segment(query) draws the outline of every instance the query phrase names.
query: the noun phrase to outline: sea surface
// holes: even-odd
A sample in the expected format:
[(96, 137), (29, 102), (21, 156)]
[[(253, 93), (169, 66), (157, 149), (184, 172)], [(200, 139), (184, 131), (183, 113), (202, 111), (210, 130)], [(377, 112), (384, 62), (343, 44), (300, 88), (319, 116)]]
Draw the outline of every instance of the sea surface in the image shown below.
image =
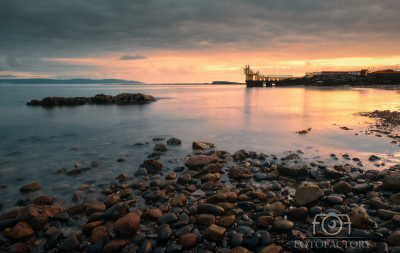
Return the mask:
[[(72, 196), (81, 184), (89, 184), (96, 192), (92, 194), (95, 199), (100, 189), (97, 185), (104, 182), (109, 183), (121, 173), (133, 175), (143, 161), (147, 159), (157, 141), (151, 141), (156, 137), (170, 138), (175, 137), (182, 140), (182, 146), (168, 146), (169, 150), (163, 153), (159, 161), (164, 164), (165, 173), (185, 162), (169, 163), (170, 158), (179, 158), (192, 153), (191, 145), (194, 140), (208, 140), (213, 142), (218, 150), (233, 152), (241, 150), (271, 153), (283, 158), (291, 151), (304, 150), (302, 156), (307, 162), (322, 160), (331, 165), (357, 162), (343, 159), (342, 155), (346, 153), (363, 161), (365, 169), (383, 169), (400, 162), (399, 145), (390, 143), (390, 138), (364, 134), (373, 121), (353, 114), (357, 112), (379, 110), (398, 110), (400, 105), (400, 94), (392, 90), (337, 88), (247, 88), (243, 85), (59, 85), (14, 85), (0, 84), (0, 161), (11, 161), (0, 165), (0, 184), (8, 185), (0, 190), (0, 202), (4, 203), (2, 210), (14, 206), (18, 199), (32, 198), (44, 194), (53, 196), (66, 207), (72, 205)], [(157, 98), (157, 102), (140, 105), (93, 105), (54, 107), (27, 106), (25, 102), (50, 96), (74, 97), (101, 94), (115, 95), (126, 92), (150, 94)], [(77, 162), (87, 168), (94, 161), (100, 162), (100, 166), (84, 172), (78, 176), (52, 173), (62, 168), (73, 170)], [(42, 186), (41, 190), (29, 193), (22, 193), (18, 190), (24, 185), (37, 180)], [(367, 159), (373, 153), (383, 157), (384, 166), (377, 167)], [(300, 134), (295, 132), (310, 128), (310, 133)], [(128, 158), (124, 163), (116, 162), (121, 157)], [(330, 153), (335, 153), (339, 159), (331, 158)], [(343, 130), (339, 127), (347, 127), (353, 130)], [(139, 142), (147, 145), (136, 146)]]

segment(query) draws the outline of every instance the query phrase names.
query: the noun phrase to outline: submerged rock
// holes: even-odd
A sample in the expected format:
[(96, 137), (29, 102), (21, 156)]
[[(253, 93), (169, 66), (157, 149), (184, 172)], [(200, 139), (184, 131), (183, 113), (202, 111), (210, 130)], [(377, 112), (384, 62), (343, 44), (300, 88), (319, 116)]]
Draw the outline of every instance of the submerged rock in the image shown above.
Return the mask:
[(34, 182), (30, 183), (20, 188), (20, 191), (33, 191), (41, 189), (41, 185), (37, 182)]
[(210, 141), (207, 141), (206, 140), (202, 141), (194, 141), (192, 145), (192, 148), (195, 149), (201, 149), (201, 150), (213, 148), (216, 146)]

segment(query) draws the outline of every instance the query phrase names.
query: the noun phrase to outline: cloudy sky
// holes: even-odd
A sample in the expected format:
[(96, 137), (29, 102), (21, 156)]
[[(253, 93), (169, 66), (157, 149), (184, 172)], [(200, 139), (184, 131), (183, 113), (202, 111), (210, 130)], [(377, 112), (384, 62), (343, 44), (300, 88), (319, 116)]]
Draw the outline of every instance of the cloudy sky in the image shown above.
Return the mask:
[(337, 70), (357, 70), (375, 65), (375, 69), (391, 67), (399, 63), (400, 49), (399, 16), (400, 0), (379, 1), (373, 0), (318, 0), (281, 0), (277, 1), (255, 0), (206, 0), (198, 1), (176, 0), (140, 0), (134, 1), (110, 0), (37, 0), (33, 1), (11, 0), (1, 0), (0, 5), (0, 78), (17, 78), (40, 77), (63, 79), (82, 77), (96, 79), (115, 78), (153, 83), (192, 82), (210, 82), (216, 80), (244, 82), (243, 67), (247, 64), (264, 74), (291, 74), (301, 77), (306, 71)]

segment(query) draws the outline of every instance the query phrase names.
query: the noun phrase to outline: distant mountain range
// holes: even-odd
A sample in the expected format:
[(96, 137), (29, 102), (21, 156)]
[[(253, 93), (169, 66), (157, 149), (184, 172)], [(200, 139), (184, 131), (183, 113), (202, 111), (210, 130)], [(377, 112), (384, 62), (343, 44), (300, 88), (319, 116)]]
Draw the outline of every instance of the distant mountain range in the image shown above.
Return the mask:
[(136, 81), (130, 81), (119, 79), (103, 79), (99, 80), (91, 79), (80, 79), (82, 78), (65, 80), (53, 79), (38, 78), (34, 79), (0, 79), (0, 83), (15, 84), (144, 84), (144, 83)]

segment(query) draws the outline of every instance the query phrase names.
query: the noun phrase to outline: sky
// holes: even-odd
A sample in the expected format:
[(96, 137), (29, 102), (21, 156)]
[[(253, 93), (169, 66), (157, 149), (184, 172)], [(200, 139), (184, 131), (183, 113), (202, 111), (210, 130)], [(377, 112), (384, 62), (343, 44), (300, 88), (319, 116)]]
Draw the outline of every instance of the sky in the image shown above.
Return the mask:
[(101, 79), (112, 78), (138, 81), (148, 83), (206, 83), (214, 81), (225, 81), (244, 82), (243, 67), (249, 64), (252, 69), (266, 75), (289, 74), (302, 77), (306, 72), (330, 70), (358, 70), (374, 66), (375, 70), (395, 67), (399, 63), (400, 49), (399, 16), (400, 0), (377, 1), (373, 0), (303, 0), (299, 1), (289, 0), (217, 0), (188, 1), (184, 0), (141, 0), (133, 1), (113, 0), (37, 0), (33, 1), (11, 0), (0, 0), (0, 78), (49, 78), (60, 79), (83, 78)]

